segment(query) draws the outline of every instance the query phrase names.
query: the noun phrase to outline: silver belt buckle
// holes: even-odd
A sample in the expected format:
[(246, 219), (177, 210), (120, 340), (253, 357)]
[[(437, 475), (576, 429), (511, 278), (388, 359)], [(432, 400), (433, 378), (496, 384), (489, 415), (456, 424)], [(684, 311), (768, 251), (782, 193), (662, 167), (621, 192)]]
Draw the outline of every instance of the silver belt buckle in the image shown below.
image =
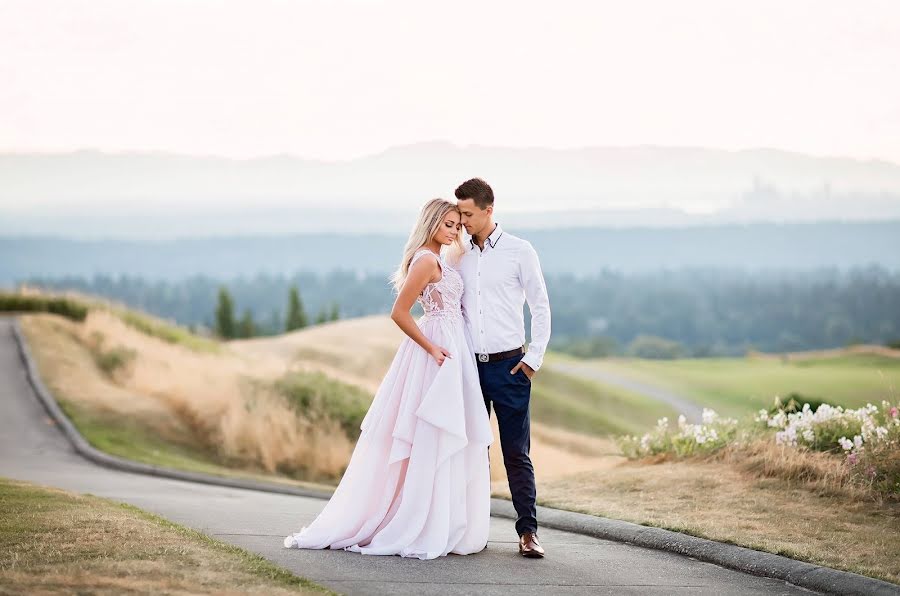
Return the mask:
[(489, 355), (487, 354), (478, 354), (477, 357), (479, 362), (481, 362), (485, 363), (489, 361)]

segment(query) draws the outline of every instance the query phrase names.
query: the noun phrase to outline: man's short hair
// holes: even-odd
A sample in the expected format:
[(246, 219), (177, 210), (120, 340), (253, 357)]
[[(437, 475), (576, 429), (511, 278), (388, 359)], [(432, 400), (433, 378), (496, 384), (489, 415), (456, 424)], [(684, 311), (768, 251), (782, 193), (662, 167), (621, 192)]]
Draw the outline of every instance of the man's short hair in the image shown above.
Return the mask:
[(490, 185), (480, 178), (473, 178), (461, 184), (455, 191), (455, 195), (458, 200), (472, 199), (481, 210), (493, 205), (494, 201), (494, 196)]

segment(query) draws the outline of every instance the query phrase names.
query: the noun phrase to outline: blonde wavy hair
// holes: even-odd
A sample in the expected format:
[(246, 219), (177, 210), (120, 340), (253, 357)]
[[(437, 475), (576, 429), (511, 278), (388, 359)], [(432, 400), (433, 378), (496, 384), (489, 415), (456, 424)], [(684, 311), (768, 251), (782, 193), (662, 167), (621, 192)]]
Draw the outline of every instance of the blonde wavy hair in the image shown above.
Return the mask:
[[(447, 200), (440, 198), (430, 199), (423, 207), (416, 224), (411, 232), (404, 249), (402, 259), (398, 268), (389, 279), (398, 293), (405, 282), (414, 254), (428, 243), (438, 231), (446, 216), (451, 211), (458, 211), (457, 205)], [(464, 251), (460, 233), (445, 253), (452, 266), (456, 265)]]

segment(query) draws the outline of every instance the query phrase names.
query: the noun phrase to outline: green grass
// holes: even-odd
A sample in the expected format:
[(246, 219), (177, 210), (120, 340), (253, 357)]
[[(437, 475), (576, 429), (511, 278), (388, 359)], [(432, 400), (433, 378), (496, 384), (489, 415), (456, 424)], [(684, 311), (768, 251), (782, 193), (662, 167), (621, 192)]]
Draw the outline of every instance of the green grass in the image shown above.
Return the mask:
[(83, 321), (88, 314), (89, 306), (73, 299), (61, 297), (52, 297), (40, 295), (28, 295), (6, 292), (0, 292), (0, 312), (47, 312), (63, 316), (74, 321)]
[(702, 405), (711, 407), (724, 414), (738, 416), (771, 406), (776, 395), (783, 397), (793, 393), (847, 407), (860, 407), (870, 402), (877, 404), (884, 399), (896, 401), (900, 395), (900, 360), (876, 355), (848, 355), (839, 357), (791, 362), (749, 358), (689, 359), (666, 361), (655, 361), (635, 359), (616, 359), (597, 361), (598, 366), (638, 380), (668, 388)]
[(184, 445), (165, 440), (142, 424), (139, 418), (130, 418), (109, 414), (100, 414), (63, 399), (58, 399), (58, 403), (79, 431), (92, 446), (104, 452), (124, 458), (144, 463), (207, 473), (216, 473), (220, 467), (215, 461), (215, 454), (206, 452), (189, 445)]
[[(655, 401), (639, 394), (554, 370), (549, 363), (535, 377), (531, 406), (533, 419), (538, 422), (572, 431), (597, 435), (628, 433), (642, 431), (652, 426), (660, 416), (675, 414)], [(348, 437), (354, 440), (359, 436), (359, 427), (373, 397), (366, 392), (317, 372), (293, 372), (275, 383), (276, 390), (290, 400), (302, 415), (312, 420), (327, 418), (338, 420)]]
[(84, 321), (89, 311), (93, 309), (102, 309), (110, 311), (128, 325), (141, 332), (173, 344), (182, 345), (192, 350), (200, 352), (216, 353), (222, 350), (220, 342), (193, 334), (187, 329), (130, 309), (112, 306), (98, 299), (76, 299), (68, 297), (40, 295), (26, 295), (17, 293), (0, 291), (0, 312), (47, 312), (63, 316), (77, 322)]
[(132, 506), (88, 495), (84, 496), (0, 478), (0, 593), (84, 593), (96, 594), (147, 593), (196, 593), (200, 594), (233, 593), (327, 594), (333, 593), (304, 578), (296, 576), (261, 557)]
[(108, 377), (112, 377), (117, 371), (128, 366), (136, 357), (136, 352), (130, 349), (121, 347), (117, 347), (107, 350), (99, 349), (92, 351), (96, 364)]
[(119, 309), (110, 310), (124, 322), (135, 329), (143, 333), (173, 344), (180, 345), (197, 352), (218, 353), (222, 349), (221, 344), (213, 340), (195, 335), (185, 328), (144, 315), (131, 310)]
[(275, 390), (286, 397), (291, 405), (303, 416), (312, 421), (331, 419), (338, 421), (346, 435), (353, 440), (359, 439), (360, 426), (374, 397), (360, 388), (336, 380), (318, 372), (304, 372), (296, 371), (288, 374), (274, 384)]
[(649, 429), (659, 417), (675, 414), (668, 406), (636, 393), (553, 370), (552, 362), (547, 362), (535, 376), (531, 403), (532, 415), (535, 421), (569, 430), (596, 435), (637, 433)]
[(179, 470), (203, 473), (223, 477), (253, 479), (327, 490), (327, 485), (301, 481), (287, 476), (272, 474), (260, 469), (248, 469), (245, 464), (228, 461), (215, 452), (201, 449), (192, 444), (178, 442), (162, 436), (152, 430), (139, 419), (130, 419), (111, 414), (103, 415), (79, 406), (64, 399), (57, 398), (58, 403), (79, 431), (92, 446), (103, 452), (133, 461)]

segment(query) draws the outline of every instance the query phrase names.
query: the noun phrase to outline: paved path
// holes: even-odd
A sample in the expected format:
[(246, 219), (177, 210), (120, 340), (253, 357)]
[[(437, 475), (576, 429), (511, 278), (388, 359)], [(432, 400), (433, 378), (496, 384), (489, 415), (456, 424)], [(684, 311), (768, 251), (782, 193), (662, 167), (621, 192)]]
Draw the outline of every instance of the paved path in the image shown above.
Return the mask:
[(701, 421), (702, 407), (692, 401), (665, 388), (628, 378), (616, 372), (608, 370), (602, 364), (595, 361), (590, 362), (562, 361), (552, 362), (552, 368), (568, 374), (623, 388), (630, 391), (641, 394), (671, 406), (677, 413), (685, 415), (689, 422), (697, 423)]
[(283, 535), (312, 520), (324, 504), (322, 500), (197, 484), (111, 470), (93, 464), (77, 456), (43, 410), (28, 383), (18, 355), (8, 319), (0, 318), (0, 475), (125, 501), (259, 554), (288, 569), (344, 594), (441, 594), (516, 595), (681, 594), (807, 594), (811, 593), (780, 581), (752, 576), (674, 554), (548, 529), (540, 531), (549, 554), (544, 560), (528, 560), (518, 556), (512, 520), (492, 518), (489, 549), (476, 555), (447, 557), (430, 561), (360, 555), (341, 551), (286, 550), (282, 546)]

